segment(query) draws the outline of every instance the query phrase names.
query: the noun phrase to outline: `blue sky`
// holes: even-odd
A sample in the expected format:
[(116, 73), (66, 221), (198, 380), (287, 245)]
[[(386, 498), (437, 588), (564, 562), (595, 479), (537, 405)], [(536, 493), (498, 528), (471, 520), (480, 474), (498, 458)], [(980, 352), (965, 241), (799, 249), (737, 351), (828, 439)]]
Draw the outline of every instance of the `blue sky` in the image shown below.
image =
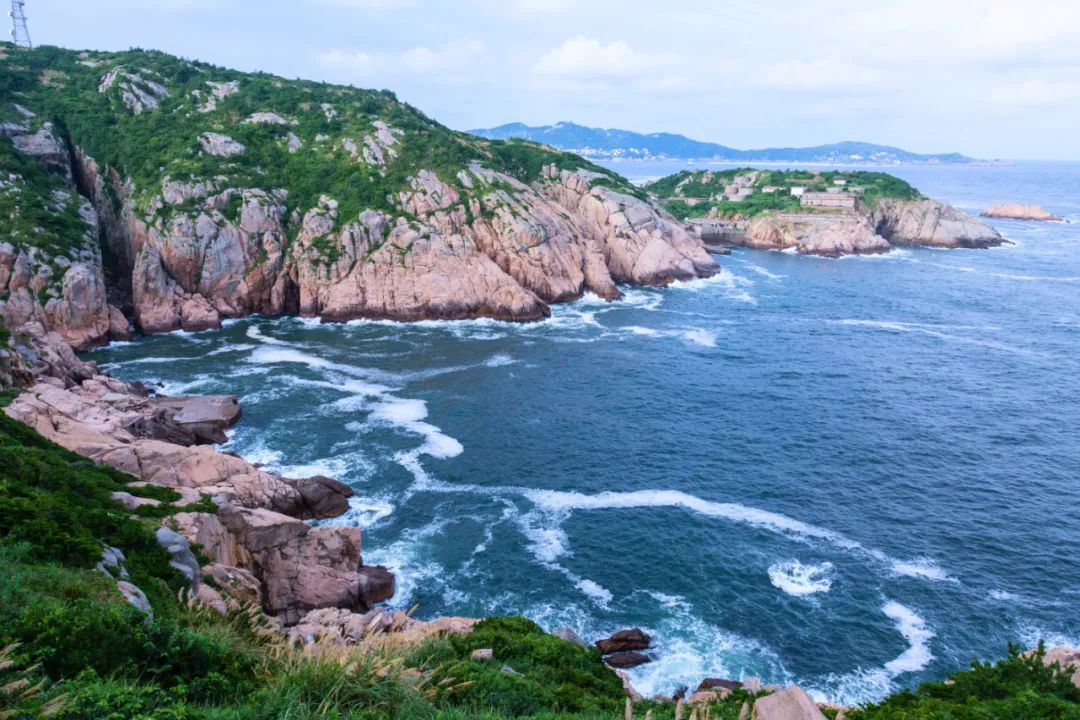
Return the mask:
[(863, 140), (928, 152), (957, 151), (985, 158), (1080, 159), (1080, 3), (1076, 0), (907, 0), (899, 2), (816, 0), (757, 3), (697, 0), (452, 0), (27, 0), (34, 43), (98, 49), (154, 48), (235, 68), (390, 89), (445, 124), (462, 130), (514, 121), (546, 125), (560, 120), (646, 132), (668, 131), (742, 148)]

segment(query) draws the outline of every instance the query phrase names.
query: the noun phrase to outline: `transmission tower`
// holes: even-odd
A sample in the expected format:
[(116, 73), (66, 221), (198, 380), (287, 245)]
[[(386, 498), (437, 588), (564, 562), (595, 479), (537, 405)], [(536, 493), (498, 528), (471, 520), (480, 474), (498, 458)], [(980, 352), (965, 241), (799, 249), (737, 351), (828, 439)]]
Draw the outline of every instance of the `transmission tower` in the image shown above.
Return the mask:
[(12, 29), (11, 33), (13, 42), (19, 46), (31, 48), (32, 44), (28, 29), (26, 16), (24, 10), (25, 0), (12, 0), (10, 15), (12, 19)]

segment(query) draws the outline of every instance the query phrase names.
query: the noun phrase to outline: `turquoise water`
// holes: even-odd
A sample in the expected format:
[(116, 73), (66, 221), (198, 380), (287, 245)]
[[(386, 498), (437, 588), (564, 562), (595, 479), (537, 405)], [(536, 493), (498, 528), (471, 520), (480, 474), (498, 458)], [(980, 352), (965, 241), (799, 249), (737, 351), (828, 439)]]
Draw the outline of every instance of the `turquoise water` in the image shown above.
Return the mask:
[[(986, 251), (903, 250), (884, 257), (829, 260), (742, 250), (722, 259), (722, 275), (661, 290), (628, 288), (621, 303), (589, 299), (558, 307), (548, 322), (515, 326), (486, 321), (416, 323), (357, 322), (330, 327), (299, 319), (244, 319), (215, 332), (161, 336), (113, 346), (92, 355), (117, 377), (160, 384), (167, 393), (236, 393), (245, 410), (227, 448), (285, 475), (327, 474), (352, 484), (358, 495), (345, 521), (363, 526), (365, 562), (387, 564), (399, 574), (395, 607), (419, 606), (418, 615), (522, 613), (550, 628), (567, 623), (588, 639), (633, 624), (657, 637), (656, 661), (631, 672), (643, 693), (667, 691), (711, 675), (794, 682), (830, 699), (857, 702), (943, 674), (975, 658), (1001, 656), (1008, 641), (1080, 642), (1080, 225), (994, 222), (1017, 245)], [(1033, 201), (1080, 221), (1080, 165), (1021, 165), (1005, 168), (895, 168), (925, 192), (975, 210), (1000, 201)], [(619, 171), (638, 176), (671, 172), (671, 167), (620, 164)]]

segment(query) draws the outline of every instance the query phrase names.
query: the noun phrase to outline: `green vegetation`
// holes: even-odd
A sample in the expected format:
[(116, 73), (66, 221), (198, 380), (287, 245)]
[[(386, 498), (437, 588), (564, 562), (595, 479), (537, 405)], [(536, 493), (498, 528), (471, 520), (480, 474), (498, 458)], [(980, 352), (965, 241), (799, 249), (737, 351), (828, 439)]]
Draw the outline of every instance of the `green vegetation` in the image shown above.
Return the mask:
[[(811, 192), (824, 192), (831, 188), (838, 188), (856, 195), (861, 206), (871, 209), (883, 198), (914, 200), (923, 196), (907, 182), (886, 173), (865, 171), (754, 170), (750, 167), (718, 171), (685, 171), (662, 178), (648, 185), (646, 190), (661, 201), (670, 212), (681, 219), (711, 215), (726, 217), (740, 216), (748, 218), (770, 211), (789, 212), (800, 210), (799, 197), (791, 195), (791, 187), (802, 187)], [(751, 180), (745, 185), (753, 189), (752, 193), (740, 200), (735, 201), (724, 198), (725, 187), (736, 183), (737, 175)]]
[[(430, 170), (459, 193), (466, 204), (494, 190), (481, 181), (463, 182), (458, 175), (475, 163), (529, 183), (540, 181), (542, 165), (597, 173), (601, 184), (640, 196), (642, 192), (620, 176), (574, 155), (524, 140), (492, 141), (448, 129), (387, 92), (299, 80), (287, 80), (266, 74), (237, 72), (152, 51), (80, 53), (55, 47), (25, 49), (0, 43), (0, 111), (15, 116), (14, 102), (37, 112), (36, 122), (52, 121), (61, 137), (132, 182), (136, 210), (164, 219), (195, 208), (167, 207), (150, 213), (150, 200), (161, 192), (162, 180), (213, 181), (219, 191), (228, 187), (288, 190), (286, 221), (317, 206), (322, 194), (339, 202), (339, 222), (353, 222), (365, 208), (405, 216), (398, 197), (421, 170)], [(245, 152), (225, 158), (204, 153), (198, 138), (208, 132), (223, 134), (244, 145)], [(365, 138), (378, 139), (377, 121), (391, 127), (395, 141), (382, 151), (384, 164), (364, 161)], [(276, 112), (287, 124), (244, 122), (258, 112)], [(129, 107), (140, 92), (159, 106), (136, 113)], [(212, 88), (234, 83), (236, 91), (213, 98)], [(337, 256), (337, 248), (319, 247), (315, 251), (326, 260)], [(226, 218), (234, 219), (238, 199), (223, 211)], [(291, 153), (288, 142), (293, 136), (303, 144)], [(10, 155), (0, 148), (0, 163), (7, 168)], [(101, 81), (112, 73), (116, 76), (110, 88)], [(5, 216), (0, 213), (0, 233), (6, 230)]]
[(1050, 719), (1073, 720), (1080, 718), (1080, 691), (1059, 668), (1047, 668), (1043, 662), (1044, 649), (1041, 643), (1035, 654), (1025, 657), (1016, 646), (1010, 646), (1008, 658), (996, 663), (973, 663), (970, 670), (953, 674), (947, 682), (926, 683), (915, 690), (896, 693), (880, 703), (865, 708), (851, 715), (852, 720), (1017, 720), (1021, 718), (1028, 720)]

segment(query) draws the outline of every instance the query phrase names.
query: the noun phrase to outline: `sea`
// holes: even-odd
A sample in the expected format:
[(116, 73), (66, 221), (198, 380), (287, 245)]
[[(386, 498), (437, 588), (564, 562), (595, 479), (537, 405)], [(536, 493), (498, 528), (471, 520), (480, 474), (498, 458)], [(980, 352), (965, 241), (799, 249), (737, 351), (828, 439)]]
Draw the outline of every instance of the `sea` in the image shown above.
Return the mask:
[[(883, 256), (827, 259), (748, 249), (720, 258), (721, 274), (660, 289), (624, 286), (620, 302), (591, 297), (554, 307), (551, 319), (529, 324), (476, 321), (400, 323), (364, 320), (332, 325), (295, 317), (230, 320), (222, 330), (164, 335), (111, 345), (90, 355), (116, 377), (152, 384), (165, 394), (236, 393), (244, 411), (225, 448), (285, 476), (329, 475), (349, 484), (356, 493), (342, 522), (362, 527), (364, 563), (386, 565), (398, 575), (393, 605), (418, 616), (522, 614), (549, 630), (567, 625), (588, 641), (636, 625), (654, 637), (653, 661), (629, 672), (642, 694), (668, 693), (708, 676), (799, 684), (820, 699), (859, 704), (1007, 653), (1009, 645), (1080, 643), (1080, 164), (1019, 162), (1006, 166), (898, 166), (886, 168), (926, 193), (974, 213), (998, 202), (1036, 202), (1072, 222), (990, 221), (1012, 244), (989, 250), (900, 249)], [(705, 163), (618, 162), (611, 167), (638, 181)]]

